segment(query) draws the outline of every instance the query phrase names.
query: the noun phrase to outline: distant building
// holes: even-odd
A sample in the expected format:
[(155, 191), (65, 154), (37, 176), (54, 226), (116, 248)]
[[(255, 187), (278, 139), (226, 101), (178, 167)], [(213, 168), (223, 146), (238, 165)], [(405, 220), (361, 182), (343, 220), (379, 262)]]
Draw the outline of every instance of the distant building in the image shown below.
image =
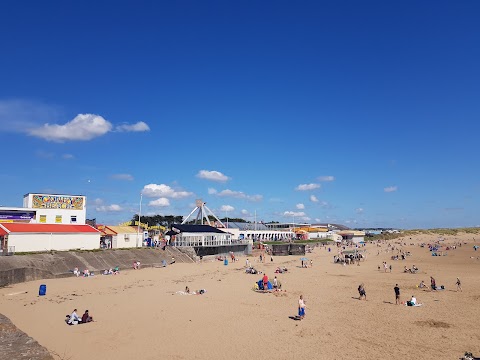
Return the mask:
[(27, 193), (23, 199), (23, 207), (0, 207), (0, 223), (29, 223), (52, 224), (77, 224), (82, 225), (86, 223), (86, 197), (81, 195), (67, 195), (53, 194)]
[(76, 250), (74, 249), (89, 250), (98, 249), (100, 245), (100, 232), (94, 228), (88, 225), (56, 224), (15, 223), (0, 223), (0, 245), (2, 253), (29, 252), (38, 252), (55, 250), (59, 251)]

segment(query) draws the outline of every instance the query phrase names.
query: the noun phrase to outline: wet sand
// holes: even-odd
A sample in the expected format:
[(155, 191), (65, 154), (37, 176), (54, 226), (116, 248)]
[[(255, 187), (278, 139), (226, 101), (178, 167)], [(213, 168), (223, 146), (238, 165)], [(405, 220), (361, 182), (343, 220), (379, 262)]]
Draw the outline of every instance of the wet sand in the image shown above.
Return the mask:
[[(333, 263), (334, 247), (330, 253), (325, 248), (317, 248), (306, 257), (313, 260), (313, 268), (300, 268), (300, 256), (274, 257), (274, 262), (260, 264), (257, 258), (249, 257), (252, 264), (271, 278), (277, 275), (286, 291), (277, 293), (259, 293), (252, 291), (252, 285), (263, 276), (244, 273), (245, 257), (225, 267), (221, 261), (211, 261), (195, 264), (175, 264), (167, 267), (125, 271), (117, 275), (35, 281), (0, 289), (1, 312), (10, 318), (19, 328), (48, 349), (59, 359), (219, 359), (223, 358), (246, 359), (266, 358), (285, 359), (407, 359), (458, 359), (466, 350), (480, 356), (480, 262), (480, 250), (474, 251), (472, 234), (446, 236), (443, 244), (468, 243), (444, 256), (432, 257), (427, 248), (421, 248), (418, 243), (436, 241), (439, 235), (421, 235), (403, 240), (408, 244), (402, 248), (412, 253), (404, 260), (391, 261), (392, 252), (386, 252), (387, 245), (367, 244), (367, 259), (359, 265), (342, 266)], [(88, 308), (95, 322), (78, 326), (67, 326), (63, 320), (76, 307), (80, 315)], [(394, 286), (398, 282), (403, 302), (415, 295), (424, 306), (413, 308), (395, 304)], [(300, 322), (288, 318), (296, 314), (299, 294), (304, 295), (307, 304), (306, 317)], [(434, 292), (416, 288), (422, 279), (429, 285), (431, 276), (446, 290)], [(207, 289), (204, 295), (179, 295), (187, 285), (192, 290)], [(367, 301), (358, 300), (357, 286), (365, 283)], [(377, 270), (383, 260), (392, 265), (392, 273)], [(410, 267), (414, 264), (421, 270), (416, 274), (403, 273), (404, 266)], [(38, 297), (39, 284), (47, 284), (47, 296)], [(284, 274), (273, 274), (276, 266), (286, 266), (289, 270)], [(456, 292), (456, 276), (462, 280), (463, 292)]]

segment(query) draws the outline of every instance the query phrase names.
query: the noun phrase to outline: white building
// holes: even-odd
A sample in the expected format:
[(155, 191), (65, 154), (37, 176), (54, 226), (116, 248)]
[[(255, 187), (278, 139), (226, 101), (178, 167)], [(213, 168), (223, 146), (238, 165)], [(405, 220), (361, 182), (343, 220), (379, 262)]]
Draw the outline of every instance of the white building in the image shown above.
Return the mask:
[(2, 252), (7, 252), (11, 253), (18, 252), (39, 252), (55, 250), (61, 251), (74, 250), (78, 249), (83, 250), (91, 250), (100, 248), (100, 232), (96, 229), (88, 225), (56, 224), (9, 223), (0, 223), (0, 244)]
[(112, 226), (108, 225), (106, 226), (99, 226), (99, 230), (101, 230), (102, 234), (103, 241), (107, 246), (109, 248), (129, 248), (142, 247), (143, 245), (144, 232), (142, 231), (138, 233), (138, 229), (130, 226)]
[(23, 204), (25, 210), (34, 211), (35, 213), (35, 217), (33, 222), (47, 224), (85, 224), (86, 220), (86, 197), (81, 195), (40, 194), (38, 193), (29, 193), (24, 195)]

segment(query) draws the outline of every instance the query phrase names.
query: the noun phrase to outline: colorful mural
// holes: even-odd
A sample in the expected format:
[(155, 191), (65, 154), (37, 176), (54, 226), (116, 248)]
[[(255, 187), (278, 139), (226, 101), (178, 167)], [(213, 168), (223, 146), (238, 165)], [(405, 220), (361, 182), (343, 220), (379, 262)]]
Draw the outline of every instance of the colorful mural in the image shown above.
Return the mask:
[(84, 197), (71, 196), (51, 195), (39, 195), (33, 194), (32, 197), (32, 208), (55, 209), (62, 209), (79, 210), (83, 210), (84, 206)]

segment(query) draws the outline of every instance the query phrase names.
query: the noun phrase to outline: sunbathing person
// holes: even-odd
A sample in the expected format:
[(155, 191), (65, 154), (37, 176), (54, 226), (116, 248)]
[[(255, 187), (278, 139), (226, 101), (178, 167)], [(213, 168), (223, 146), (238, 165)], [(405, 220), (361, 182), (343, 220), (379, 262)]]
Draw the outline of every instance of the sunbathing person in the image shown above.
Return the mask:
[(89, 311), (87, 310), (85, 310), (84, 314), (82, 316), (81, 322), (84, 323), (93, 322), (93, 317), (92, 317), (89, 315)]
[(81, 321), (76, 312), (77, 312), (77, 309), (74, 309), (71, 315), (67, 315), (67, 321), (68, 325), (77, 325)]

